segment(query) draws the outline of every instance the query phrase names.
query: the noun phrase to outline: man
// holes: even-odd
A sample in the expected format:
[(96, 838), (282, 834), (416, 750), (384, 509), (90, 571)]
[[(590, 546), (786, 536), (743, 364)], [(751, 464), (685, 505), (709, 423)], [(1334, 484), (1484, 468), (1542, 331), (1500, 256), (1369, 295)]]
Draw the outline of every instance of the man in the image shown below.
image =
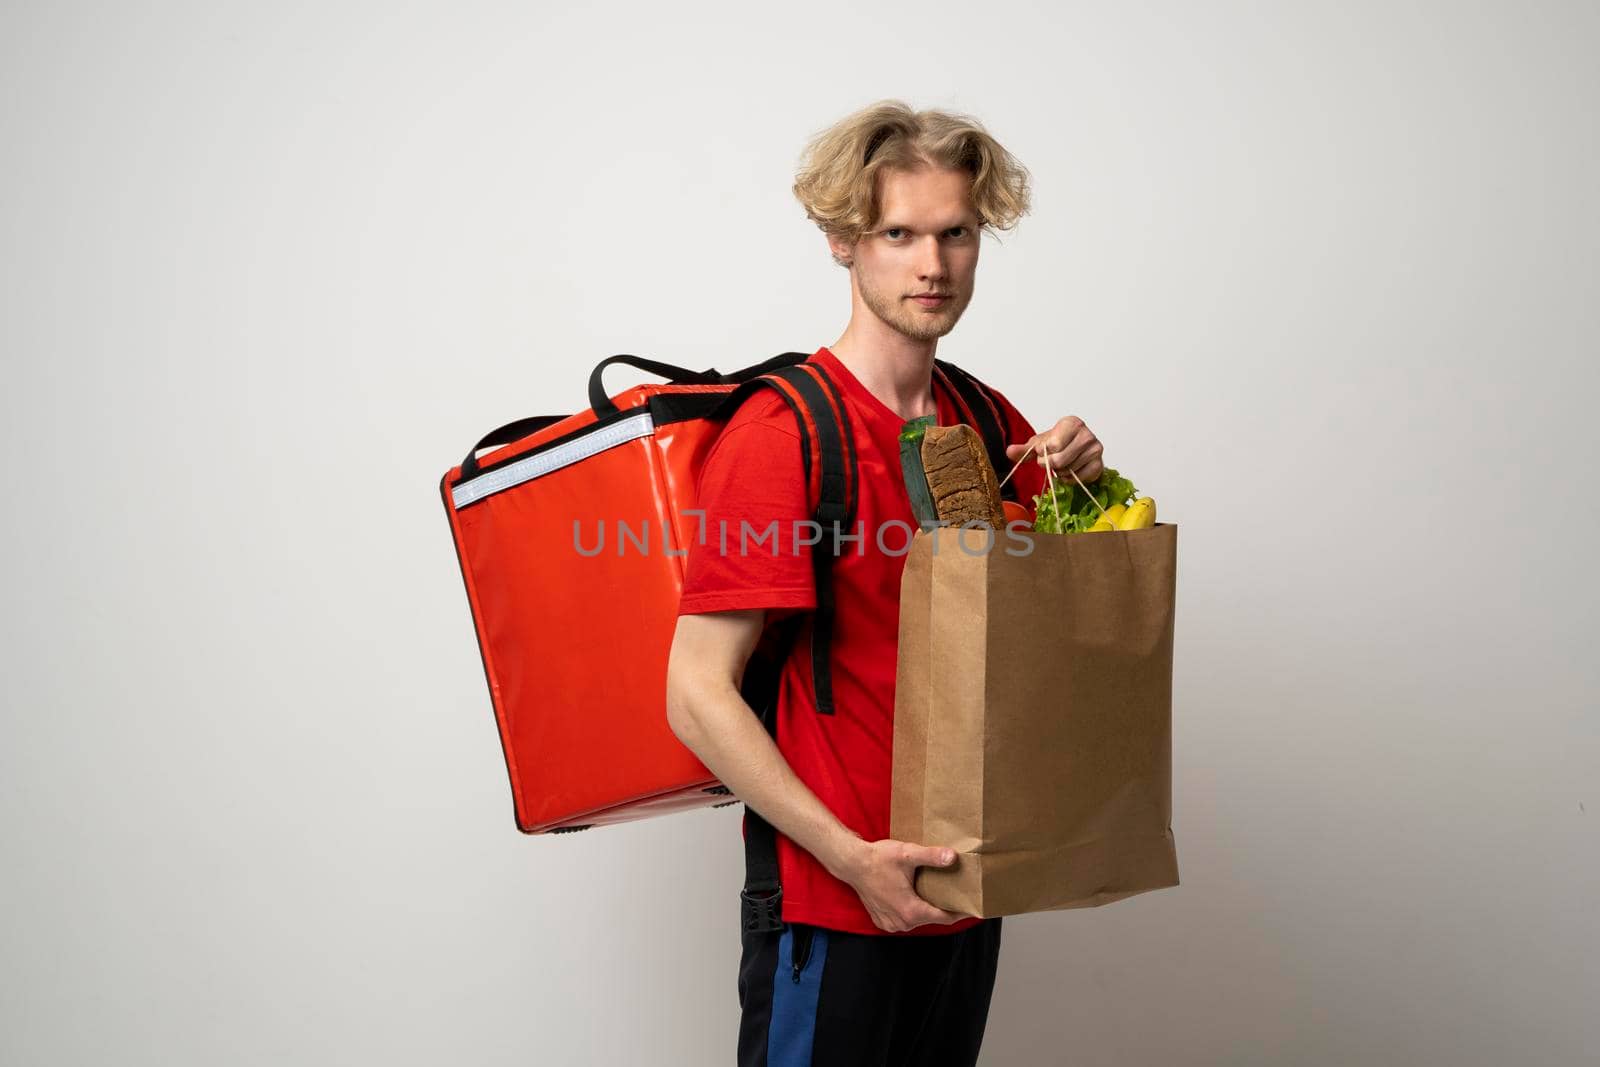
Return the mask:
[[(809, 357), (838, 384), (846, 404), (840, 423), (855, 444), (859, 474), (857, 542), (847, 543), (832, 566), (835, 609), (831, 663), (835, 714), (818, 715), (804, 638), (791, 651), (781, 673), (776, 744), (739, 691), (745, 666), (768, 625), (817, 605), (808, 548), (791, 521), (811, 518), (797, 426), (783, 399), (763, 389), (736, 411), (702, 463), (698, 500), (708, 526), (727, 523), (726, 552), (715, 536), (691, 546), (668, 674), (668, 717), (675, 733), (726, 786), (777, 830), (783, 924), (779, 932), (744, 932), (738, 985), (742, 1012), (738, 1049), (740, 1067), (973, 1064), (978, 1056), (997, 965), (1001, 920), (949, 914), (918, 897), (912, 886), (917, 867), (951, 864), (953, 852), (888, 837), (899, 582), (907, 533), (879, 533), (891, 519), (915, 527), (900, 468), (897, 435), (905, 420), (934, 413), (940, 426), (962, 422), (956, 401), (933, 372), (938, 339), (951, 332), (973, 295), (981, 227), (1009, 228), (1028, 207), (1025, 171), (971, 119), (886, 101), (850, 116), (814, 139), (794, 190), (850, 277), (851, 317), (839, 339)], [(1080, 419), (1065, 416), (1041, 434), (992, 387), (1006, 422), (1009, 460), (1035, 456), (1012, 474), (1024, 504), (1045, 489), (1044, 463), (1088, 481), (1101, 473), (1101, 444)], [(775, 518), (779, 537), (741, 550), (735, 536), (742, 520), (763, 531)]]

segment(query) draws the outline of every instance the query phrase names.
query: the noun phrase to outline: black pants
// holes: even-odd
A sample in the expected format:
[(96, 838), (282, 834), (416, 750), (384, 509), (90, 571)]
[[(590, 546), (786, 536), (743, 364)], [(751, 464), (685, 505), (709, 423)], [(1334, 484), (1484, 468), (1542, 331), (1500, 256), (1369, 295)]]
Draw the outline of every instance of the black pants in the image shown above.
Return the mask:
[(924, 936), (873, 936), (787, 923), (778, 932), (744, 933), (738, 985), (742, 1013), (738, 1044), (738, 1067), (972, 1067), (977, 1061), (997, 969), (1002, 919), (993, 917), (956, 934)]

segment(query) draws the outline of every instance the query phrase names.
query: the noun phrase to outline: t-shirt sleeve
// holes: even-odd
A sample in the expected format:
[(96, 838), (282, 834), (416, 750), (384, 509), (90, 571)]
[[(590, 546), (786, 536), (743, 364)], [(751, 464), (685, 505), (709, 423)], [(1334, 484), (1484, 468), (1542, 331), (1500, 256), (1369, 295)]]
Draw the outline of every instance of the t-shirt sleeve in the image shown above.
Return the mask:
[[(817, 535), (806, 526), (811, 517), (799, 434), (778, 419), (733, 419), (717, 438), (703, 461), (698, 478), (695, 507), (705, 514), (688, 516), (684, 525), (690, 537), (678, 615), (762, 607), (769, 610), (769, 622), (816, 605), (810, 543)], [(781, 398), (776, 400), (784, 418), (793, 420)]]

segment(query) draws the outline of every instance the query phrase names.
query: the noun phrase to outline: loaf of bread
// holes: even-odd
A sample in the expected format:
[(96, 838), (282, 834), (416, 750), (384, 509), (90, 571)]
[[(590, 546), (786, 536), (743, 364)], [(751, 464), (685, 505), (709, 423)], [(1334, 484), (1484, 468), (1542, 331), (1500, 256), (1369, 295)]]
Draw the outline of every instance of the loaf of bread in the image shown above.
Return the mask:
[(952, 426), (929, 426), (924, 433), (920, 449), (926, 479), (939, 519), (957, 526), (973, 520), (982, 520), (995, 530), (1005, 530), (1006, 523), (998, 479), (978, 433), (965, 423)]

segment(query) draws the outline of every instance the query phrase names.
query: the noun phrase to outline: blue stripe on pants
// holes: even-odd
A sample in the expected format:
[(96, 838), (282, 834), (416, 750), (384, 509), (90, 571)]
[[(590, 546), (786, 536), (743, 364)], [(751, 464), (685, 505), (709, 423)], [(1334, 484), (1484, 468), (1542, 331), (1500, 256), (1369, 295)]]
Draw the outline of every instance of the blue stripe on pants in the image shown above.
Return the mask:
[(794, 927), (786, 926), (780, 939), (777, 968), (773, 981), (773, 996), (768, 1037), (768, 1067), (811, 1067), (813, 1045), (822, 972), (826, 957), (828, 930), (821, 928), (813, 929), (810, 953), (797, 982), (793, 979)]

